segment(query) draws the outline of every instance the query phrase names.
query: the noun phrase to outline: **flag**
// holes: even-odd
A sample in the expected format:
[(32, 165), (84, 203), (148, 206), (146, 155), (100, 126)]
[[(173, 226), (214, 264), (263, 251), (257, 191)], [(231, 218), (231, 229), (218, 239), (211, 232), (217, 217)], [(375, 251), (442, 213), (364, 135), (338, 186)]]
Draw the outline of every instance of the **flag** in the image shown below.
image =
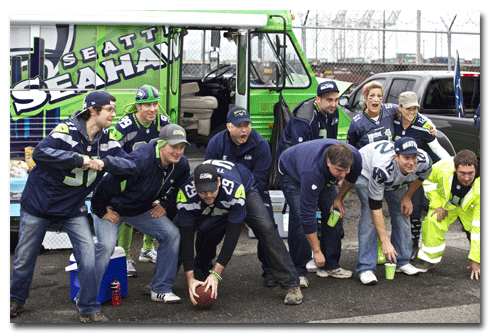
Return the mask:
[(464, 107), (463, 96), (461, 78), (460, 70), (459, 55), (458, 51), (456, 51), (457, 55), (455, 71), (454, 82), (455, 99), (456, 115), (458, 117), (465, 117), (465, 112)]

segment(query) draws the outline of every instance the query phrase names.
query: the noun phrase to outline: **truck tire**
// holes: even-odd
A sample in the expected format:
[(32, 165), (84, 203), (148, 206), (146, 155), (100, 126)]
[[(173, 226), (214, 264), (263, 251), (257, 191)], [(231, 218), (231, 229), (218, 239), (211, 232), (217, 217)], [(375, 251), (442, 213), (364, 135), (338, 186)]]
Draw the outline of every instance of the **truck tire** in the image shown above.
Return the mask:
[(452, 144), (445, 134), (442, 131), (438, 130), (437, 131), (436, 137), (441, 146), (447, 151), (449, 155), (453, 156), (457, 155), (456, 154), (455, 150)]

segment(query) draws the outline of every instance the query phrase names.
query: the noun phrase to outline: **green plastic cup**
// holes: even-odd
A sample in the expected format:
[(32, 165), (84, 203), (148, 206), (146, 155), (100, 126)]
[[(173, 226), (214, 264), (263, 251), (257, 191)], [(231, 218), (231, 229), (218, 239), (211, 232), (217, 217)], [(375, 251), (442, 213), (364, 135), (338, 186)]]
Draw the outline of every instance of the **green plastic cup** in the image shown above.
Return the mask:
[(334, 227), (338, 221), (340, 217), (340, 212), (338, 210), (334, 209), (331, 213), (328, 220), (327, 224), (331, 227)]
[(396, 268), (396, 264), (393, 264), (388, 262), (386, 263), (385, 264), (385, 276), (387, 280), (393, 280), (394, 278)]

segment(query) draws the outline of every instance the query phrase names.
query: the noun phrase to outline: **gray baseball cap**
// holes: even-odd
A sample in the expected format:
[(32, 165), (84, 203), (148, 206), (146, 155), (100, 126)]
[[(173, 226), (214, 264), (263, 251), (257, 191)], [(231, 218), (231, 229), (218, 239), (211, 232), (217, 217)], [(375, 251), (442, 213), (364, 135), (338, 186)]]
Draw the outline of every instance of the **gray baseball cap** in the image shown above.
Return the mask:
[(186, 139), (186, 133), (184, 129), (180, 126), (176, 124), (168, 124), (161, 129), (159, 135), (159, 139), (162, 140), (166, 141), (169, 145), (176, 145), (176, 144), (184, 142), (185, 144), (190, 145), (190, 144)]
[(411, 91), (407, 91), (402, 93), (399, 95), (399, 103), (397, 103), (405, 108), (410, 108), (414, 106), (418, 108), (420, 107), (418, 103), (418, 99), (416, 93)]

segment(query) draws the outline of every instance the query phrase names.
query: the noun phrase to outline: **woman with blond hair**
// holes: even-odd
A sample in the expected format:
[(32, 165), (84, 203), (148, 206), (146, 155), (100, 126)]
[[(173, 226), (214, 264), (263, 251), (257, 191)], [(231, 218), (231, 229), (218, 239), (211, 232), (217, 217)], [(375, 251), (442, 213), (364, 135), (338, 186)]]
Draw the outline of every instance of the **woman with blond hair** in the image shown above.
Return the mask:
[(367, 144), (377, 141), (384, 140), (388, 140), (392, 141), (394, 137), (394, 129), (393, 122), (397, 114), (398, 105), (394, 104), (382, 104), (384, 93), (383, 86), (378, 81), (372, 81), (363, 86), (363, 94), (364, 98), (363, 105), (363, 111), (358, 114), (352, 119), (347, 135), (347, 142), (359, 149)]

